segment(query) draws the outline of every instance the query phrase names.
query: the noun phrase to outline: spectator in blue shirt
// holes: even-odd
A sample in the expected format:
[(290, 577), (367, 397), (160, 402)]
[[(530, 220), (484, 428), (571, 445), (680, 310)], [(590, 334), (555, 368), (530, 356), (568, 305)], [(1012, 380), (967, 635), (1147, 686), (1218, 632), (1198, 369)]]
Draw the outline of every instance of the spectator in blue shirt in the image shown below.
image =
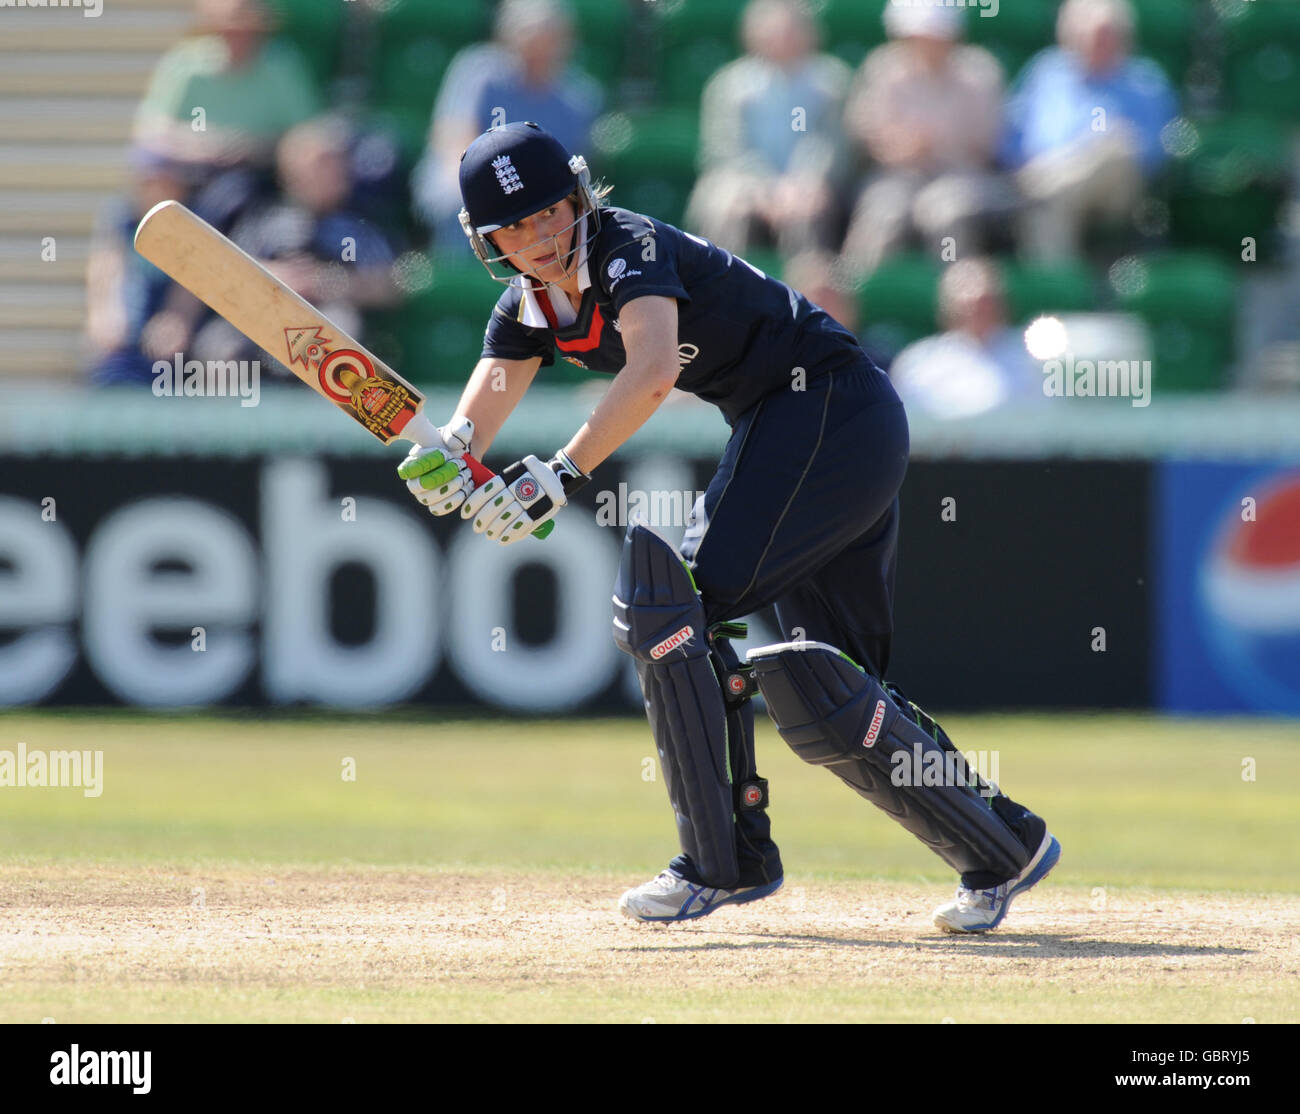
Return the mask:
[(1133, 56), (1134, 16), (1128, 0), (1066, 0), (1058, 13), (1058, 47), (1042, 51), (1027, 65), (1008, 108), (1002, 154), (1027, 202), (1021, 227), (1022, 247), (1029, 256), (1047, 261), (1077, 253), (1086, 223), (1094, 216), (1121, 220), (1139, 201), (1144, 185), (1162, 164), (1161, 130), (1177, 114), (1177, 97), (1161, 68), (1151, 60)]
[(744, 256), (752, 247), (771, 243), (787, 258), (809, 249), (835, 248), (843, 218), (838, 195), (846, 188), (850, 159), (841, 124), (844, 102), (853, 75), (848, 65), (835, 56), (818, 52), (819, 27), (799, 0), (749, 0), (740, 24), (746, 54), (719, 69), (710, 79), (701, 98), (700, 157), (701, 172), (688, 207), (687, 226), (719, 246)]
[(465, 247), (457, 216), (462, 204), (458, 180), (459, 158), (470, 142), (483, 132), (506, 122), (537, 121), (570, 151), (587, 149), (591, 128), (602, 107), (603, 91), (597, 81), (569, 64), (574, 42), (572, 14), (562, 0), (504, 0), (496, 16), (493, 41), (468, 46), (454, 57), (444, 77), (434, 109), (428, 147), (413, 177), (414, 210), (433, 230), (435, 252), (452, 252), (459, 258)]

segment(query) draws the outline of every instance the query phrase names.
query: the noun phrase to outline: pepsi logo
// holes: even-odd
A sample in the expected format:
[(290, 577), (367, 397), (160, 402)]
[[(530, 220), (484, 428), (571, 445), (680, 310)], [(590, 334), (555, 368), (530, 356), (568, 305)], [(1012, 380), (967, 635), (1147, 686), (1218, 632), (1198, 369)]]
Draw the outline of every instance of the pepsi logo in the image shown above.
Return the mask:
[(1204, 589), (1211, 611), (1240, 629), (1261, 633), (1278, 633), (1289, 630), (1300, 630), (1300, 477), (1292, 477), (1260, 491), (1253, 520), (1244, 520), (1235, 507), (1225, 517), (1205, 567)]
[[(1300, 472), (1286, 469), (1255, 480), (1224, 505), (1218, 525), (1199, 557), (1195, 578), (1199, 627), (1214, 673), (1249, 709), (1300, 713)], [(1245, 496), (1253, 500), (1253, 513), (1244, 512)]]

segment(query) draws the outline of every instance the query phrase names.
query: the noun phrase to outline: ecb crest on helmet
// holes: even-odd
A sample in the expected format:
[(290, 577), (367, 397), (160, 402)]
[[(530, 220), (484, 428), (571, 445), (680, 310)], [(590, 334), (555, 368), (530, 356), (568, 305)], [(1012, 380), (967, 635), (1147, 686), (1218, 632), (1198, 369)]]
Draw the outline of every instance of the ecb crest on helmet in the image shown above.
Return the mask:
[(509, 155), (502, 155), (492, 162), (498, 180), (504, 193), (509, 194), (524, 188), (521, 180), (515, 168)]

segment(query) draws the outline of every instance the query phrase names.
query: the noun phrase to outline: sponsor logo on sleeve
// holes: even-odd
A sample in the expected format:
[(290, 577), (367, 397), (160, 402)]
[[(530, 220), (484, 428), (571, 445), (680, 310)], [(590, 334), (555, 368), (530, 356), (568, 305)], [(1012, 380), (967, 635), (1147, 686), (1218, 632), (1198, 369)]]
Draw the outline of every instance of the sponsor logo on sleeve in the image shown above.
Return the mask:
[(628, 269), (627, 261), (622, 258), (615, 258), (607, 264), (606, 272), (609, 279), (609, 289), (611, 293), (621, 281), (627, 278), (643, 275), (640, 269)]

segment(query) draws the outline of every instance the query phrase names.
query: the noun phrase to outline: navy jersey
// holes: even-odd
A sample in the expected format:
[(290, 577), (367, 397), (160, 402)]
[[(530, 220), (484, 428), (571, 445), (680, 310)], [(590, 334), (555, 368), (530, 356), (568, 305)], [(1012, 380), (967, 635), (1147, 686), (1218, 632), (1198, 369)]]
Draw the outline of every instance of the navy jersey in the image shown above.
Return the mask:
[(619, 332), (618, 313), (626, 303), (644, 295), (677, 298), (680, 375), (675, 386), (716, 404), (731, 425), (761, 397), (791, 387), (797, 367), (803, 367), (805, 381), (864, 355), (854, 335), (802, 295), (710, 242), (644, 215), (611, 206), (600, 210), (600, 230), (587, 249), (586, 280), (576, 321), (562, 326), (548, 299), (534, 292), (535, 280), (516, 277), (496, 304), (485, 334), (483, 357), (519, 360), (540, 357), (544, 366), (553, 364), (555, 354), (591, 371), (615, 374), (623, 368), (627, 357)]

